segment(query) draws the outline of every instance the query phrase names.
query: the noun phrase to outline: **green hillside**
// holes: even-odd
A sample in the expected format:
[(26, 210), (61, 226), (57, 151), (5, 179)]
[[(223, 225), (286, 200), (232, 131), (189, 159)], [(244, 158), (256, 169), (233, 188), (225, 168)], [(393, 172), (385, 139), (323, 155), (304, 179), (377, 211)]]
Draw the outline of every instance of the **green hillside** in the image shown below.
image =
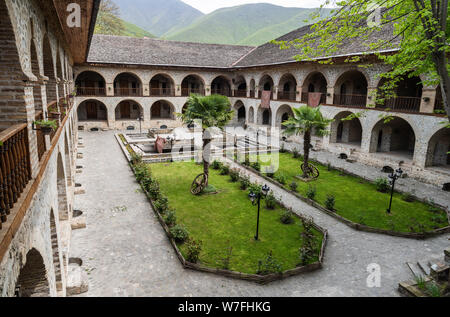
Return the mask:
[(171, 40), (195, 42), (225, 44), (260, 45), (291, 31), (307, 24), (304, 20), (309, 19), (310, 14), (316, 11), (316, 9), (292, 8), (288, 8), (267, 4), (251, 4), (234, 7), (221, 9), (199, 18), (193, 23), (180, 31), (166, 33), (161, 37)]
[(133, 37), (140, 38), (146, 37), (151, 38), (155, 38), (155, 36), (154, 35), (135, 25), (126, 21), (123, 21), (123, 22), (125, 26), (125, 31), (120, 35)]

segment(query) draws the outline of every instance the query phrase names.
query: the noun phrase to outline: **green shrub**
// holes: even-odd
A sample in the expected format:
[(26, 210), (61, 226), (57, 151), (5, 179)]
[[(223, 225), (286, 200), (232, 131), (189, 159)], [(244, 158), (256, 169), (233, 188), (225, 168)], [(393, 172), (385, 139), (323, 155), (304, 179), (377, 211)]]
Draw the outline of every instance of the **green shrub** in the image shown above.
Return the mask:
[(250, 166), (257, 171), (261, 171), (261, 165), (259, 161), (253, 163), (252, 162)]
[(223, 165), (220, 169), (220, 175), (228, 175), (230, 171), (230, 170), (229, 166), (225, 165)]
[(240, 173), (239, 169), (231, 169), (229, 172), (230, 177), (232, 182), (236, 182), (239, 181), (240, 177)]
[(444, 213), (439, 213), (441, 214), (436, 214), (432, 215), (431, 220), (433, 222), (439, 224), (444, 224), (448, 222), (448, 219), (446, 214)]
[(250, 193), (259, 194), (261, 191), (262, 190), (262, 186), (258, 184), (250, 183), (249, 187), (249, 191)]
[(285, 210), (282, 215), (281, 214), (280, 220), (282, 223), (287, 225), (290, 224), (294, 223), (294, 219), (292, 211), (289, 210)]
[(192, 263), (197, 263), (202, 249), (202, 241), (196, 241), (192, 239), (189, 239), (186, 244), (186, 260)]
[(188, 231), (186, 229), (183, 225), (179, 224), (178, 224), (174, 226), (170, 229), (170, 231), (171, 237), (177, 242), (182, 243), (186, 241), (188, 239), (189, 235)]
[(220, 161), (215, 160), (211, 165), (211, 168), (215, 170), (220, 170), (223, 165)]
[(151, 199), (153, 200), (157, 199), (160, 195), (160, 186), (158, 181), (156, 180), (152, 180), (146, 187), (147, 192), (148, 192)]
[(151, 173), (146, 163), (139, 163), (134, 166), (135, 171), (136, 179), (140, 184), (144, 179), (151, 178)]
[(385, 193), (389, 191), (389, 181), (385, 178), (379, 178), (375, 180), (375, 182), (376, 190), (380, 192)]
[(232, 246), (229, 245), (226, 250), (225, 256), (221, 259), (222, 264), (222, 268), (226, 270), (228, 270), (230, 269), (230, 265), (232, 254), (232, 250), (233, 250)]
[(301, 219), (303, 230), (300, 235), (303, 243), (302, 247), (299, 249), (300, 261), (299, 265), (302, 266), (306, 265), (314, 261), (316, 257), (317, 249), (317, 244), (316, 239), (314, 233), (314, 223), (312, 217), (306, 217)]
[(297, 192), (298, 187), (298, 183), (294, 182), (292, 182), (289, 186), (292, 191)]
[(277, 202), (277, 201), (273, 193), (271, 191), (267, 196), (265, 200), (266, 208), (271, 210), (275, 209)]
[(287, 178), (285, 174), (281, 174), (281, 173), (276, 176), (275, 175), (275, 180), (281, 184), (284, 185), (288, 184), (287, 183)]
[(203, 190), (203, 194), (213, 194), (218, 192), (216, 187), (214, 185), (210, 184), (207, 185), (209, 186), (206, 186)]
[(257, 274), (262, 275), (266, 275), (276, 273), (282, 273), (282, 267), (280, 263), (273, 257), (272, 251), (270, 251), (267, 256), (266, 259), (258, 261), (258, 269)]
[(169, 208), (169, 203), (168, 198), (162, 195), (160, 195), (156, 201), (155, 200), (154, 205), (157, 211), (160, 213), (164, 214)]
[(251, 183), (250, 180), (251, 179), (247, 176), (245, 175), (240, 178), (240, 189), (243, 190), (247, 190), (249, 187)]
[(174, 226), (175, 225), (177, 220), (175, 211), (171, 210), (168, 210), (165, 215), (164, 218), (164, 222), (170, 227)]
[(335, 203), (335, 196), (330, 194), (328, 195), (327, 196), (327, 197), (325, 201), (325, 205), (328, 210), (333, 211), (334, 211)]
[(316, 187), (309, 185), (307, 189), (306, 195), (308, 199), (314, 200), (316, 195), (317, 191)]
[(143, 159), (142, 155), (136, 154), (138, 153), (133, 152), (132, 154), (131, 152), (131, 164), (134, 165), (141, 164), (143, 160)]

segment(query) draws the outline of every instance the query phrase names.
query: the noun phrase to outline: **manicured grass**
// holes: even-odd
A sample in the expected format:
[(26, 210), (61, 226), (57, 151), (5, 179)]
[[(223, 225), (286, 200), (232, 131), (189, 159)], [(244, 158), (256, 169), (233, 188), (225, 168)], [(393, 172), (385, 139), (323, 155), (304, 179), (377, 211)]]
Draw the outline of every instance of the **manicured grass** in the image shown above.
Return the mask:
[[(301, 233), (303, 228), (299, 219), (295, 218), (295, 223), (290, 225), (284, 225), (279, 220), (283, 211), (279, 206), (274, 210), (266, 210), (262, 202), (260, 221), (260, 240), (255, 242), (254, 237), (256, 229), (257, 207), (253, 206), (248, 198), (248, 192), (240, 189), (239, 183), (232, 183), (229, 176), (221, 176), (218, 171), (210, 170), (210, 183), (218, 189), (219, 193), (214, 195), (193, 196), (190, 192), (190, 186), (195, 177), (202, 172), (202, 167), (192, 162), (179, 162), (175, 163), (161, 163), (149, 165), (153, 175), (160, 183), (161, 192), (168, 197), (171, 208), (176, 209), (177, 223), (185, 225), (192, 239), (203, 241), (203, 247), (200, 256), (200, 263), (213, 268), (222, 268), (222, 260), (226, 257), (227, 249), (232, 246), (232, 255), (230, 263), (230, 270), (246, 273), (255, 274), (258, 269), (258, 261), (266, 258), (268, 253), (272, 250), (274, 258), (282, 265), (283, 270), (294, 269), (300, 261), (299, 249), (302, 245)], [(317, 261), (323, 236), (319, 231), (315, 231), (318, 246), (317, 257), (313, 262)], [(179, 245), (182, 254), (186, 256), (185, 245)]]
[[(364, 224), (371, 227), (402, 232), (420, 232), (427, 231), (448, 226), (448, 220), (445, 210), (433, 210), (432, 206), (418, 201), (407, 202), (402, 199), (402, 195), (395, 193), (393, 201), (391, 216), (386, 211), (389, 203), (390, 193), (381, 193), (377, 191), (375, 185), (360, 178), (346, 175), (336, 170), (329, 171), (327, 167), (319, 164), (313, 163), (320, 171), (320, 176), (318, 180), (308, 183), (303, 182), (295, 177), (301, 174), (300, 167), (302, 160), (293, 158), (292, 153), (279, 153), (279, 170), (275, 173), (275, 177), (284, 174), (287, 178), (286, 189), (294, 181), (298, 183), (298, 192), (305, 197), (309, 185), (317, 188), (315, 201), (324, 206), (327, 195), (334, 195), (336, 200), (335, 208), (338, 215), (357, 223)], [(272, 158), (267, 154), (260, 156), (261, 166), (267, 166), (271, 165), (268, 160), (277, 158), (274, 153)]]

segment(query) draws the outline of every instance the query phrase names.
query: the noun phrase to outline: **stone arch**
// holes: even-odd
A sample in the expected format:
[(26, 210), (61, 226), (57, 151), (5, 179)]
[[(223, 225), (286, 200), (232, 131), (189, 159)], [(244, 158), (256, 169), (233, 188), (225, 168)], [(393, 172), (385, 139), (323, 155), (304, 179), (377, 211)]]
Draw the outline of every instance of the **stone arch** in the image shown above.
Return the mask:
[(188, 96), (191, 94), (197, 94), (204, 95), (205, 93), (205, 80), (199, 75), (195, 74), (191, 74), (186, 76), (185, 76), (181, 83), (182, 95), (183, 96)]
[(234, 119), (235, 123), (242, 124), (246, 122), (246, 111), (244, 103), (240, 100), (238, 100), (235, 104), (233, 108), (234, 108)]
[(77, 75), (75, 82), (77, 89), (77, 94), (81, 96), (106, 96), (106, 81), (104, 77), (99, 73), (91, 70), (86, 70), (88, 71), (84, 71)]
[(45, 266), (44, 260), (41, 254), (34, 247), (26, 254), (26, 260), (25, 265), (21, 268), (16, 284), (16, 297), (50, 297), (50, 289), (49, 282), (47, 276), (47, 270)]
[(433, 135), (428, 142), (428, 146), (426, 156), (426, 161), (425, 166), (428, 167), (436, 166), (450, 168), (450, 154), (448, 154), (450, 151), (450, 129), (446, 128), (442, 128)]
[(250, 81), (249, 87), (250, 91), (250, 98), (254, 98), (255, 96), (256, 84), (255, 79), (252, 78)]
[(69, 219), (68, 203), (67, 198), (67, 183), (66, 181), (64, 165), (62, 157), (61, 152), (59, 152), (57, 162), (57, 181), (58, 203), (58, 212), (60, 221), (64, 221)]
[(52, 255), (54, 266), (56, 283), (56, 287), (57, 291), (62, 291), (63, 287), (62, 278), (63, 271), (62, 270), (63, 266), (61, 264), (59, 249), (59, 243), (57, 226), (55, 218), (53, 208), (50, 213), (50, 231), (52, 250)]
[(142, 105), (137, 102), (133, 100), (123, 100), (116, 106), (115, 111), (115, 119), (118, 120), (136, 120), (141, 116), (143, 115), (144, 111)]
[[(71, 156), (70, 154), (71, 150), (69, 146), (69, 139), (70, 141), (68, 134), (71, 133), (67, 130), (65, 134), (64, 147), (64, 154), (66, 170), (67, 186), (72, 186), (72, 169)], [(70, 125), (69, 123), (68, 127), (68, 129)], [(69, 209), (69, 213), (71, 212)]]
[(132, 72), (121, 72), (115, 77), (114, 82), (114, 92), (115, 96), (142, 96), (142, 82), (139, 76)]
[(264, 108), (260, 106), (258, 109), (257, 118), (257, 124), (260, 125), (269, 125), (270, 127), (272, 120), (272, 113), (271, 109), (265, 108)]
[(264, 90), (265, 91), (272, 91), (273, 93), (274, 87), (274, 82), (271, 76), (267, 74), (264, 74), (260, 79), (259, 83), (259, 87), (260, 91)]
[(377, 108), (388, 108), (392, 110), (398, 110), (410, 112), (419, 112), (420, 108), (422, 93), (423, 88), (422, 81), (419, 77), (415, 76), (404, 76), (398, 83), (394, 90), (394, 96), (386, 96), (380, 88), (385, 84), (386, 80), (387, 79), (383, 78), (379, 81), (378, 87)]
[(47, 103), (57, 100), (56, 87), (57, 83), (56, 82), (56, 69), (55, 71), (52, 49), (49, 37), (47, 33), (44, 37), (43, 46), (43, 54), (44, 70), (44, 74), (48, 79), (46, 87)]
[(222, 75), (220, 75), (213, 79), (211, 83), (211, 94), (218, 94), (226, 96), (231, 96), (231, 81), (226, 77)]
[(175, 108), (173, 104), (168, 101), (164, 100), (159, 100), (154, 103), (151, 107), (150, 112), (151, 116), (150, 120), (162, 120), (160, 119), (169, 120), (175, 120)]
[(275, 126), (282, 129), (285, 129), (286, 127), (282, 125), (283, 122), (289, 119), (290, 116), (291, 118), (294, 114), (290, 105), (284, 104), (278, 108), (276, 115), (276, 119)]
[(158, 73), (151, 78), (150, 83), (150, 95), (153, 96), (175, 96), (175, 82), (173, 78), (169, 75), (165, 73)]
[(107, 121), (108, 115), (108, 110), (104, 103), (98, 100), (94, 99), (90, 99), (84, 101), (80, 103), (77, 110), (78, 121)]
[(327, 79), (322, 72), (317, 71), (313, 71), (306, 76), (302, 84), (302, 95), (301, 99), (304, 103), (308, 102), (309, 93), (322, 93), (322, 98), (320, 103), (326, 103), (326, 99), (328, 83)]
[(340, 105), (347, 105), (352, 106), (365, 107), (367, 103), (368, 85), (368, 81), (364, 73), (357, 70), (349, 70), (341, 74), (336, 81), (334, 88), (334, 100), (333, 104)]
[(253, 105), (252, 107), (251, 105), (248, 111), (248, 119), (249, 123), (254, 124), (255, 122), (255, 117)]
[(297, 85), (297, 81), (295, 77), (290, 73), (286, 73), (281, 77), (279, 82), (278, 85), (278, 100), (291, 100), (295, 101), (296, 99)]
[[(233, 79), (233, 83), (236, 88), (236, 92), (237, 91), (239, 96), (243, 97), (246, 97), (247, 87), (247, 83), (246, 78), (242, 75), (238, 75)], [(245, 96), (244, 94), (245, 91)], [(241, 95), (242, 93), (242, 96)]]
[(379, 121), (373, 128), (371, 133), (370, 146), (369, 152), (372, 153), (378, 152), (389, 153), (395, 153), (402, 157), (410, 159), (413, 157), (416, 143), (416, 134), (410, 123), (408, 123), (405, 119), (395, 116), (392, 120), (385, 124), (383, 119)]
[(339, 113), (334, 117), (334, 121), (331, 123), (330, 130), (330, 143), (341, 143), (354, 145), (359, 147), (361, 146), (363, 129), (361, 122), (358, 117), (351, 120), (342, 120), (353, 113), (349, 111), (344, 111)]

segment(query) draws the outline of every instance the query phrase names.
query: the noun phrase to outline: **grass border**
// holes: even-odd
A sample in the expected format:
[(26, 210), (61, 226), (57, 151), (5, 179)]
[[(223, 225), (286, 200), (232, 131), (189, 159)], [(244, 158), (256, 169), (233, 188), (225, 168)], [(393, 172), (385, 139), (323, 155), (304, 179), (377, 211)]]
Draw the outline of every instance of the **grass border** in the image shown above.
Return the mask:
[[(376, 228), (353, 222), (322, 206), (315, 201), (303, 196), (298, 193), (286, 188), (280, 183), (249, 166), (245, 166), (236, 159), (233, 159), (234, 162), (243, 168), (259, 176), (285, 191), (295, 196), (304, 202), (325, 213), (331, 216), (339, 221), (356, 230), (373, 233), (382, 234), (399, 237), (422, 240), (447, 233), (450, 233), (450, 225), (446, 227), (441, 228), (430, 231), (419, 233), (412, 233), (392, 231), (392, 230)], [(335, 169), (345, 173), (348, 173), (344, 170), (335, 168)], [(358, 177), (354, 175), (348, 174), (351, 176)]]
[[(203, 272), (210, 273), (226, 277), (255, 282), (264, 285), (279, 280), (298, 275), (302, 273), (311, 272), (322, 268), (324, 260), (325, 252), (328, 236), (328, 231), (315, 223), (312, 224), (314, 228), (323, 234), (323, 238), (318, 261), (307, 265), (284, 271), (281, 273), (276, 273), (265, 275), (243, 273), (235, 271), (213, 268), (187, 261), (181, 253), (175, 241), (170, 234), (169, 228), (164, 221), (162, 215), (158, 212), (149, 196), (149, 194), (140, 184), (141, 188), (145, 194), (158, 220), (165, 232), (167, 237), (183, 267)], [(131, 164), (131, 156), (128, 148), (128, 144), (124, 144), (119, 134), (115, 134), (116, 139), (121, 147), (122, 151), (126, 158), (132, 171), (135, 175), (135, 170)], [(293, 213), (298, 219), (303, 219), (300, 215)], [(281, 207), (286, 208), (286, 207), (283, 203), (278, 201)]]

